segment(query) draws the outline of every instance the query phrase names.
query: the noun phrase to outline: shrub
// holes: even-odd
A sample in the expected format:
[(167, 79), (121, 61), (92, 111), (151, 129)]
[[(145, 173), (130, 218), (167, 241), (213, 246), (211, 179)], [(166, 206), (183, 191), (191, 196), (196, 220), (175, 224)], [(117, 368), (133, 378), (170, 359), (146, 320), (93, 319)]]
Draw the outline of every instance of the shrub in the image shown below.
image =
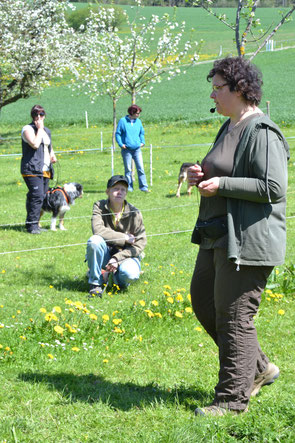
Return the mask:
[(115, 28), (119, 28), (123, 25), (126, 20), (125, 15), (123, 10), (120, 6), (114, 5), (88, 5), (84, 7), (76, 10), (68, 14), (66, 18), (69, 25), (76, 31), (81, 31), (80, 27), (82, 25), (86, 26), (87, 19), (90, 15), (90, 11), (98, 12), (99, 8), (113, 8), (115, 12), (113, 21), (112, 25), (113, 29)]

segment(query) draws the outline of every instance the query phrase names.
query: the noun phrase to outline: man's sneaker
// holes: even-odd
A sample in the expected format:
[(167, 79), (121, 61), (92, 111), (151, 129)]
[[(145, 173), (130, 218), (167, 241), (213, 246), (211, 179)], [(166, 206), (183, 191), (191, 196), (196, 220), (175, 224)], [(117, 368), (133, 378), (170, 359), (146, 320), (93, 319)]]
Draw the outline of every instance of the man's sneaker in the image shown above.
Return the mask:
[(256, 396), (260, 390), (263, 386), (272, 384), (279, 376), (280, 372), (278, 367), (274, 364), (270, 362), (269, 362), (267, 367), (265, 371), (258, 375), (255, 379), (252, 387), (251, 396)]
[(90, 297), (95, 297), (97, 296), (102, 297), (103, 292), (104, 292), (102, 288), (98, 285), (90, 284), (90, 288), (89, 291)]
[(196, 408), (195, 411), (195, 415), (198, 416), (223, 416), (227, 414), (236, 415), (240, 413), (246, 412), (248, 411), (248, 407), (244, 410), (233, 410), (225, 408), (215, 405), (211, 405), (206, 407), (200, 408)]

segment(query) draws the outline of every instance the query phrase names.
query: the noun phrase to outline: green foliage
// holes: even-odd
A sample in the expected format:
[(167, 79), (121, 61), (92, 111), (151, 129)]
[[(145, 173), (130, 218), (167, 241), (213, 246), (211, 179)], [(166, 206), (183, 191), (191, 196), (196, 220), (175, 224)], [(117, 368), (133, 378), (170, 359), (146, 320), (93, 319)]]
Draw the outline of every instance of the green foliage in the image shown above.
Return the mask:
[(66, 18), (69, 25), (76, 31), (84, 31), (86, 24), (86, 22), (90, 15), (90, 11), (97, 12), (101, 8), (113, 8), (115, 12), (114, 15), (114, 19), (112, 25), (113, 29), (116, 28), (120, 29), (126, 21), (125, 16), (123, 10), (120, 6), (116, 5), (100, 5), (88, 4), (87, 6), (80, 8), (68, 13)]

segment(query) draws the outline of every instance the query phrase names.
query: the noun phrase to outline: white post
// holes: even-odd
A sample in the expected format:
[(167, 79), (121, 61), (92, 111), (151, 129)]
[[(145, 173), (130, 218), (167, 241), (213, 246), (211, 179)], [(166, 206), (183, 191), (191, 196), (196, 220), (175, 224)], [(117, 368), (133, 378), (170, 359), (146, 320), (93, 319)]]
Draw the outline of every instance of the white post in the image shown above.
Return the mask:
[(101, 151), (103, 151), (103, 134), (102, 130), (100, 134), (101, 136)]
[(152, 181), (153, 177), (152, 168), (152, 144), (150, 144), (150, 185), (151, 187), (153, 183)]
[(86, 123), (86, 127), (88, 130), (88, 115), (86, 110), (85, 113), (85, 117)]
[(112, 145), (111, 150), (111, 174), (113, 177), (114, 173), (114, 148)]

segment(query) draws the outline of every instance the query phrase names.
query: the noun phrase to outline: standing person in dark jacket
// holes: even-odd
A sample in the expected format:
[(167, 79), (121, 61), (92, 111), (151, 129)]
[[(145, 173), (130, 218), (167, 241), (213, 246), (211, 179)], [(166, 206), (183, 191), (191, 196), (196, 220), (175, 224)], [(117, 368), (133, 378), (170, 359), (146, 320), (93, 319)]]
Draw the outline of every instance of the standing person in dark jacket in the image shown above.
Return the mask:
[(191, 285), (191, 296), (194, 312), (205, 329), (217, 344), (219, 352), (219, 378), (212, 405), (195, 409), (195, 414), (213, 416), (246, 411), (250, 397), (256, 395), (263, 386), (273, 383), (279, 377), (279, 368), (263, 353), (258, 342), (254, 321), (268, 277), (275, 266), (284, 263), (286, 236), (285, 216), (287, 183), (287, 161), (289, 157), (289, 147), (279, 128), (258, 108), (261, 98), (262, 75), (256, 67), (244, 58), (230, 57), (215, 62), (207, 77), (207, 81), (212, 81), (212, 92), (210, 96), (214, 101), (218, 113), (230, 117), (219, 130), (213, 146), (201, 163), (191, 167), (188, 172), (189, 185), (197, 185), (201, 196), (199, 215), (191, 240), (200, 246)]
[(53, 177), (53, 172), (52, 163), (56, 163), (56, 158), (52, 147), (50, 130), (44, 126), (44, 121), (46, 113), (43, 107), (39, 105), (35, 105), (31, 110), (32, 123), (24, 126), (21, 133), (22, 141), (21, 173), (28, 188), (26, 207), (27, 212), (26, 225), (27, 232), (31, 234), (40, 234), (41, 230), (39, 227), (39, 219), (44, 197), (48, 189), (49, 179)]
[(128, 191), (133, 191), (132, 168), (132, 159), (134, 160), (138, 175), (139, 187), (142, 192), (149, 192), (146, 178), (144, 170), (141, 148), (145, 145), (144, 129), (139, 116), (142, 110), (139, 106), (133, 105), (128, 108), (128, 115), (120, 119), (116, 131), (116, 141), (121, 148), (121, 152), (124, 164), (125, 171), (125, 175), (128, 181)]

